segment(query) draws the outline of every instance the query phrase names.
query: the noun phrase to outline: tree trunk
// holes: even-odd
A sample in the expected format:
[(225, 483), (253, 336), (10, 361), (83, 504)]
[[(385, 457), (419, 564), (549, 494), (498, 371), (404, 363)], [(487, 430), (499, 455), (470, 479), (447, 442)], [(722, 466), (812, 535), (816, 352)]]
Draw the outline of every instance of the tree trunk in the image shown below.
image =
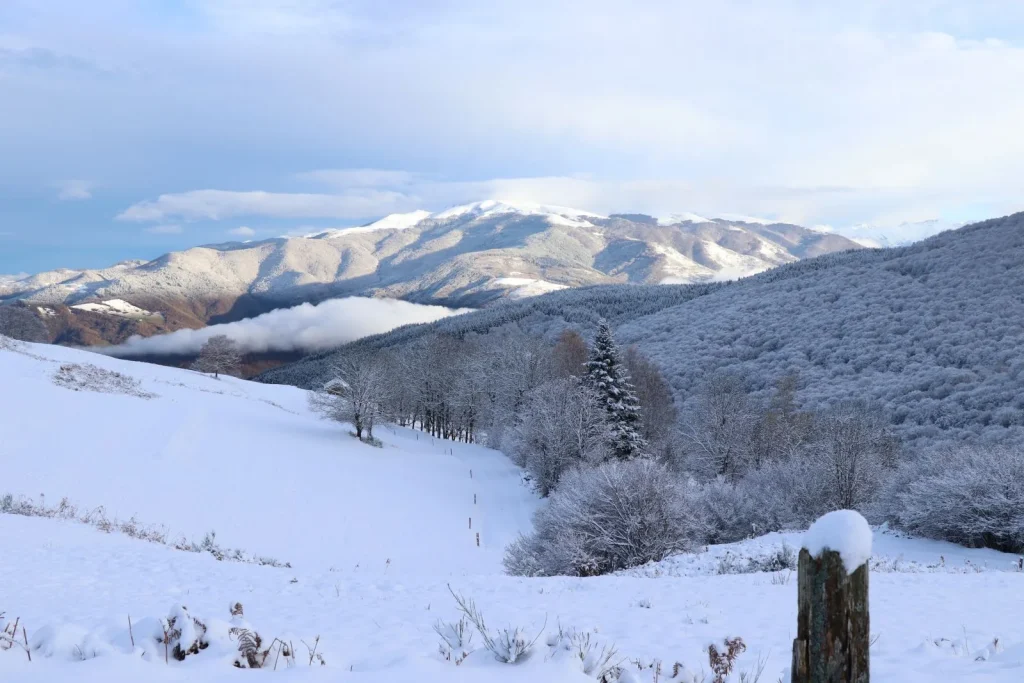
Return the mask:
[(851, 574), (847, 574), (839, 553), (826, 549), (819, 558), (813, 558), (805, 548), (799, 554), (798, 585), (798, 613), (797, 636), (793, 644), (792, 683), (869, 683), (869, 649), (868, 570), (866, 562)]

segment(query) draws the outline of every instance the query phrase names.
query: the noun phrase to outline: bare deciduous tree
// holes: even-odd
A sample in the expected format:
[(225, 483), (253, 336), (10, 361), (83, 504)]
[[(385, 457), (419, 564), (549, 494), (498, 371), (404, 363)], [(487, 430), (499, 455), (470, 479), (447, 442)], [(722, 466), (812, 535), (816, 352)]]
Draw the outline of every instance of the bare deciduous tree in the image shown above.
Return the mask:
[(754, 427), (751, 449), (751, 465), (756, 468), (793, 457), (807, 444), (811, 437), (813, 426), (812, 413), (798, 411), (796, 402), (797, 376), (789, 373), (776, 383), (775, 392)]
[(665, 453), (671, 440), (677, 421), (677, 413), (670, 390), (659, 368), (635, 347), (631, 346), (626, 350), (623, 360), (635, 389), (641, 408), (641, 434), (651, 445), (651, 451)]
[(808, 456), (822, 468), (822, 475), (831, 497), (831, 508), (836, 509), (857, 509), (862, 507), (876, 491), (885, 471), (895, 469), (900, 442), (891, 434), (891, 425), (878, 410), (861, 401), (849, 401), (841, 403), (816, 417), (813, 440), (808, 448)]
[(695, 409), (684, 418), (681, 428), (681, 433), (686, 451), (687, 466), (694, 472), (708, 477), (721, 476), (732, 478), (740, 476), (748, 466), (753, 431), (758, 417), (757, 411), (749, 399), (743, 382), (737, 377), (727, 374), (717, 374), (709, 378), (700, 391)]
[(552, 367), (554, 375), (561, 378), (573, 376), (580, 377), (586, 374), (586, 363), (588, 359), (588, 348), (586, 342), (580, 334), (573, 330), (567, 329), (561, 333), (552, 352)]
[(239, 372), (241, 363), (241, 355), (237, 343), (225, 335), (216, 335), (207, 340), (201, 348), (199, 356), (193, 364), (192, 369), (205, 373), (214, 374), (216, 379), (221, 374), (237, 376)]

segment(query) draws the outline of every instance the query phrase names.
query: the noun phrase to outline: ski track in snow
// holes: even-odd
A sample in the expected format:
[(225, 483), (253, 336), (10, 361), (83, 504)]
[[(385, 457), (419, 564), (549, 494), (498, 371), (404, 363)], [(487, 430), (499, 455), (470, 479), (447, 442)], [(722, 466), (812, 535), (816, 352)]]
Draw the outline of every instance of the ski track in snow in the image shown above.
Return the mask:
[[(100, 531), (78, 522), (0, 515), (0, 609), (26, 626), (30, 639), (47, 625), (66, 635), (80, 629), (116, 646), (93, 660), (76, 661), (76, 639), (64, 643), (48, 658), (38, 652), (30, 664), (21, 650), (0, 651), (0, 680), (33, 682), (224, 681), (264, 675), (231, 668), (232, 651), (218, 643), (183, 662), (142, 661), (127, 644), (127, 619), (162, 618), (173, 605), (185, 604), (193, 615), (227, 622), (229, 601), (242, 601), (249, 621), (265, 636), (293, 639), (301, 666), (272, 674), (286, 680), (440, 683), (446, 681), (569, 683), (592, 681), (564, 658), (551, 660), (543, 636), (533, 657), (515, 666), (498, 664), (480, 650), (459, 667), (438, 657), (434, 621), (459, 617), (447, 586), (477, 601), (491, 627), (522, 626), (529, 637), (561, 627), (592, 631), (600, 643), (616, 645), (621, 660), (661, 660), (707, 671), (706, 644), (740, 635), (749, 647), (738, 663), (740, 672), (766, 657), (765, 682), (786, 675), (795, 628), (797, 580), (778, 574), (713, 575), (718, 557), (762, 555), (784, 542), (799, 549), (802, 533), (775, 534), (607, 577), (530, 579), (502, 576), (500, 562), (504, 546), (528, 525), (538, 501), (521, 483), (518, 470), (499, 453), (398, 428), (381, 427), (382, 450), (357, 443), (341, 426), (319, 421), (306, 411), (304, 392), (117, 360), (57, 347), (22, 345), (22, 353), (0, 350), (0, 413), (4, 418), (0, 455), (0, 491), (57, 501), (65, 495), (82, 508), (103, 505), (111, 516), (132, 516), (196, 539), (214, 528), (220, 543), (293, 563), (290, 569), (226, 562)], [(1011, 571), (1015, 557), (875, 531), (874, 553), (924, 564), (975, 565), (985, 572), (872, 573), (872, 680), (918, 683), (941, 680), (1003, 683), (1024, 680), (1024, 574)], [(136, 377), (155, 399), (74, 391), (53, 385), (52, 373), (67, 362), (89, 363)], [(306, 668), (301, 644), (318, 635), (328, 667)]]

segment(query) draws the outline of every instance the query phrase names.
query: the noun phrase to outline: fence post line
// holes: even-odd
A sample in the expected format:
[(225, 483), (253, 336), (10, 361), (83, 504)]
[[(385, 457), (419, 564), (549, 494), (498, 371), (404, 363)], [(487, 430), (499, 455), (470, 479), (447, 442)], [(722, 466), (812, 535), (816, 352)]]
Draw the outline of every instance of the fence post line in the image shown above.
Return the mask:
[[(869, 572), (867, 558), (870, 554), (870, 527), (858, 513), (844, 510), (824, 515), (807, 533), (798, 561), (798, 601), (797, 634), (794, 640), (791, 676), (791, 683), (868, 683), (870, 634), (869, 621), (868, 580)], [(866, 552), (863, 541), (865, 532), (867, 540)]]

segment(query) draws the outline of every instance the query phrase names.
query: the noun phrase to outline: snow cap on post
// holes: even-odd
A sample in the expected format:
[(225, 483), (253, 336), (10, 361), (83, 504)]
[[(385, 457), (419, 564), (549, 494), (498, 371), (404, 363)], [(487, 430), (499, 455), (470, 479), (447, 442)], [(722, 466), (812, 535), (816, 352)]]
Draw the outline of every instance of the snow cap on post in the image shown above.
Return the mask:
[(871, 554), (872, 532), (867, 520), (855, 510), (839, 510), (825, 514), (814, 523), (805, 535), (802, 547), (808, 550), (812, 557), (819, 558), (824, 550), (831, 550), (839, 553), (847, 573), (851, 573), (867, 562)]

